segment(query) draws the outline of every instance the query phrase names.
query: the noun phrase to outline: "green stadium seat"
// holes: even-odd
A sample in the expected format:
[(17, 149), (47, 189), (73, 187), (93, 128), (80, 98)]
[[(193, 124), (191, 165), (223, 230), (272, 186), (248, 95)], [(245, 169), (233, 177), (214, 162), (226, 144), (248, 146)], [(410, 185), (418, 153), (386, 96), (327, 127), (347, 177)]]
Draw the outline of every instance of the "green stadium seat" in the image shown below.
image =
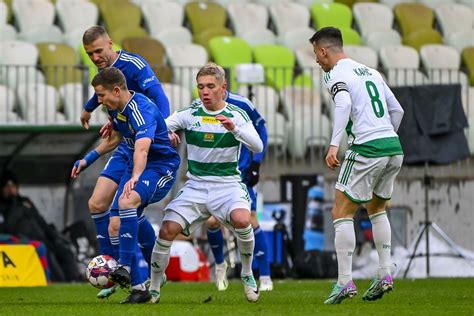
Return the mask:
[(112, 31), (120, 28), (127, 27), (136, 27), (140, 26), (142, 17), (140, 8), (134, 4), (126, 2), (120, 3), (117, 1), (112, 1), (111, 0), (102, 2), (99, 6), (101, 13), (103, 19), (107, 27), (107, 31)]
[(226, 21), (227, 17), (225, 9), (217, 3), (207, 2), (191, 2), (185, 5), (185, 10), (186, 16), (191, 25), (191, 29), (194, 36), (195, 36), (206, 30), (210, 28), (224, 28)]
[(443, 44), (443, 39), (440, 33), (433, 29), (421, 29), (421, 30), (413, 32), (406, 36), (402, 37), (402, 43), (405, 45), (410, 46), (418, 50), (423, 46), (429, 44)]
[(369, 2), (378, 2), (378, 0), (334, 0), (335, 3), (341, 3), (346, 5), (352, 8), (354, 4), (358, 3)]
[(394, 7), (395, 17), (401, 29), (402, 37), (408, 36), (410, 34), (416, 31), (427, 29), (432, 29), (434, 20), (434, 14), (432, 10), (428, 7), (422, 4), (416, 3), (400, 3)]
[(45, 74), (47, 84), (57, 88), (65, 83), (74, 82), (82, 82), (83, 73), (77, 67), (78, 65), (76, 52), (73, 48), (67, 45), (58, 43), (40, 43), (35, 46), (37, 46), (39, 54), (39, 63)]
[(295, 64), (295, 58), (293, 52), (287, 47), (275, 45), (260, 45), (253, 48), (253, 54), (255, 62), (263, 65), (265, 69), (265, 73), (266, 83), (280, 91), (283, 87), (291, 85), (293, 80), (293, 68)]
[(237, 86), (238, 86), (235, 75), (234, 66), (238, 64), (252, 63), (252, 50), (248, 43), (242, 39), (235, 37), (214, 37), (209, 42), (209, 48), (210, 54), (214, 61), (223, 67), (230, 69), (230, 81), (228, 84), (231, 91), (237, 91)]
[(352, 25), (352, 13), (351, 9), (347, 5), (339, 3), (323, 3), (321, 4), (317, 3), (311, 7), (311, 13), (314, 24), (315, 29), (317, 30), (323, 27), (332, 26), (340, 28), (350, 28)]
[[(91, 82), (94, 77), (98, 72), (97, 68), (93, 62), (91, 61), (84, 48), (81, 44), (79, 48), (80, 57), (82, 64), (88, 67), (89, 77), (89, 83)], [(115, 51), (118, 51), (122, 49), (120, 45), (113, 43), (113, 46), (112, 46)]]
[(464, 49), (462, 52), (462, 58), (464, 65), (468, 68), (470, 86), (474, 86), (474, 45), (473, 47), (469, 47)]
[(209, 28), (194, 36), (194, 43), (198, 44), (206, 48), (207, 51), (209, 51), (209, 42), (212, 38), (216, 37), (225, 36), (232, 36), (233, 34), (231, 30), (224, 27), (216, 27), (212, 28)]
[(361, 45), (362, 43), (361, 37), (360, 36), (357, 31), (354, 30), (350, 28), (341, 27), (340, 29), (342, 34), (344, 45)]
[(148, 33), (140, 26), (130, 26), (126, 25), (128, 26), (123, 26), (117, 29), (114, 29), (108, 32), (112, 40), (116, 43), (120, 45), (122, 45), (122, 41), (126, 38), (131, 37), (148, 37)]
[(158, 79), (162, 82), (171, 82), (171, 71), (170, 67), (166, 63), (166, 51), (164, 46), (160, 42), (155, 39), (146, 37), (131, 37), (125, 38), (122, 42), (122, 46), (124, 50), (137, 54), (144, 58), (150, 65)]

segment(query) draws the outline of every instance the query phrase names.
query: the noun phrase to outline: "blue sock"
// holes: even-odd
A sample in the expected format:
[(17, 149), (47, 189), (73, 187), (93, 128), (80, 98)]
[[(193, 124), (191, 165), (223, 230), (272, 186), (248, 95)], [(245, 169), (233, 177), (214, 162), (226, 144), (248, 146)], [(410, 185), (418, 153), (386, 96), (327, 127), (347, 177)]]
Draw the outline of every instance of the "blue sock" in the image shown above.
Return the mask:
[(254, 254), (254, 262), (257, 261), (260, 276), (270, 276), (270, 264), (267, 257), (267, 246), (265, 236), (263, 230), (258, 225), (254, 230), (255, 241)]
[(110, 236), (110, 242), (113, 248), (113, 255), (112, 257), (118, 262), (120, 256), (119, 249), (119, 236)]
[(95, 225), (97, 235), (96, 235), (99, 245), (101, 255), (108, 255), (113, 257), (113, 248), (110, 242), (108, 230), (109, 222), (110, 211), (108, 210), (102, 213), (90, 214), (93, 220)]
[(151, 224), (145, 215), (141, 215), (138, 220), (138, 241), (143, 257), (147, 263), (149, 268), (151, 263), (151, 258), (154, 246), (156, 239), (156, 235), (154, 230)]
[(207, 233), (208, 241), (215, 259), (215, 264), (220, 264), (224, 262), (224, 241), (221, 229), (220, 227), (214, 230), (208, 228)]
[[(141, 270), (138, 263), (137, 257), (134, 252), (131, 262), (130, 268), (131, 268), (130, 272), (131, 278), (131, 285), (133, 286), (144, 283), (144, 282), (146, 278), (141, 274)], [(134, 250), (139, 251), (137, 248)]]
[(131, 267), (132, 261), (136, 250), (137, 244), (138, 224), (137, 211), (136, 207), (131, 209), (119, 210), (119, 213), (121, 222), (119, 232), (119, 241), (120, 257), (119, 262), (121, 265), (125, 265)]

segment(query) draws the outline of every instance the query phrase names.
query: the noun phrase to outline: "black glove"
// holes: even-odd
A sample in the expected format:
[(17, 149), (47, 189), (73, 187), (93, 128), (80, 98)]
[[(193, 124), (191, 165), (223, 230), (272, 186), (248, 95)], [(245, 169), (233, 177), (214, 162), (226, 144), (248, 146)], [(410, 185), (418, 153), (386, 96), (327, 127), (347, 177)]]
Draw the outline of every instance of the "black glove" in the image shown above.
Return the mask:
[(250, 166), (247, 172), (246, 177), (246, 184), (251, 187), (255, 186), (258, 183), (259, 179), (259, 173), (260, 163), (253, 161)]

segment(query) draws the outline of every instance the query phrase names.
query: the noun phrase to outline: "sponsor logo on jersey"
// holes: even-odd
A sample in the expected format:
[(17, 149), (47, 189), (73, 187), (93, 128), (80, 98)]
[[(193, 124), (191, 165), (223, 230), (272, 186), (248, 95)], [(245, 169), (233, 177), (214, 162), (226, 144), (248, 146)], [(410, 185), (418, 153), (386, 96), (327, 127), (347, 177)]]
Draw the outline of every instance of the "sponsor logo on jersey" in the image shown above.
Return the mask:
[(144, 80), (142, 85), (144, 86), (148, 83), (154, 81), (156, 77), (154, 76), (151, 77)]
[(147, 132), (147, 129), (143, 129), (145, 130), (138, 131), (136, 134), (136, 136), (138, 136)]
[(117, 119), (124, 122), (126, 121), (126, 116), (122, 115), (124, 114), (118, 113), (117, 115)]
[(149, 180), (142, 180), (142, 184), (143, 182), (148, 188), (149, 184)]
[(203, 123), (212, 124), (218, 124), (221, 122), (214, 117), (208, 116), (204, 116), (202, 117), (202, 121)]
[(203, 140), (207, 142), (213, 142), (214, 140), (214, 134), (210, 133), (206, 133), (204, 134), (204, 138)]

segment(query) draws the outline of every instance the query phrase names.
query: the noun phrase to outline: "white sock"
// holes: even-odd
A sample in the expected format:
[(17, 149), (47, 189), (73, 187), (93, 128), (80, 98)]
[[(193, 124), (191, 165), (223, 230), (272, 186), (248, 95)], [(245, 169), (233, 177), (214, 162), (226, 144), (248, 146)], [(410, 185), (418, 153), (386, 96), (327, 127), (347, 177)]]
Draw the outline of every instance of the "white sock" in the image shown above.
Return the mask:
[(172, 241), (163, 240), (158, 237), (155, 243), (151, 259), (151, 277), (150, 290), (160, 291), (161, 281), (162, 277), (168, 265), (170, 256), (170, 250), (172, 243)]
[(247, 226), (249, 227), (243, 228), (236, 228), (235, 230), (238, 248), (240, 253), (241, 260), (242, 266), (241, 275), (244, 276), (252, 275), (252, 263), (254, 247), (254, 236), (253, 229), (251, 225)]
[(340, 218), (333, 222), (335, 230), (335, 247), (337, 256), (338, 266), (338, 283), (341, 285), (345, 285), (348, 281), (352, 280), (352, 260), (356, 242), (355, 236), (354, 225), (353, 219), (347, 218)]
[(136, 290), (145, 291), (146, 289), (146, 287), (144, 283), (143, 283), (136, 285), (132, 286), (132, 289)]
[(369, 217), (372, 224), (373, 237), (376, 248), (379, 258), (379, 263), (378, 278), (383, 278), (386, 274), (390, 275), (391, 273), (390, 269), (392, 264), (391, 257), (391, 229), (390, 225), (386, 211), (382, 211), (370, 216)]

